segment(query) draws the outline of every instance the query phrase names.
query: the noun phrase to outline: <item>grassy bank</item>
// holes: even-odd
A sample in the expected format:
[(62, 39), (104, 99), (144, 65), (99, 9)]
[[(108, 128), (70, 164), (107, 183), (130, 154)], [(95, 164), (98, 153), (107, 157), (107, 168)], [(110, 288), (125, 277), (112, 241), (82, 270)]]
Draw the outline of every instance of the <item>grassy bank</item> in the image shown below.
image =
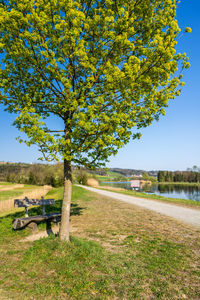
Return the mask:
[[(200, 246), (199, 231), (170, 219), (139, 208), (91, 193), (78, 187), (74, 187), (71, 217), (71, 243), (61, 243), (57, 237), (52, 236), (33, 242), (28, 242), (23, 239), (32, 233), (27, 229), (19, 231), (12, 231), (12, 221), (15, 217), (23, 216), (23, 212), (17, 211), (0, 216), (0, 293), (4, 299), (149, 299), (200, 299), (198, 282), (200, 274), (199, 265), (199, 252)], [(48, 196), (57, 198), (55, 208), (49, 208), (49, 211), (60, 211), (61, 205), (62, 189), (53, 189)], [(34, 208), (29, 211), (33, 214), (40, 214), (40, 208)], [(40, 224), (39, 229), (44, 230), (45, 226)]]
[(190, 182), (158, 182), (159, 185), (178, 185), (191, 186), (195, 186), (200, 187), (200, 183)]

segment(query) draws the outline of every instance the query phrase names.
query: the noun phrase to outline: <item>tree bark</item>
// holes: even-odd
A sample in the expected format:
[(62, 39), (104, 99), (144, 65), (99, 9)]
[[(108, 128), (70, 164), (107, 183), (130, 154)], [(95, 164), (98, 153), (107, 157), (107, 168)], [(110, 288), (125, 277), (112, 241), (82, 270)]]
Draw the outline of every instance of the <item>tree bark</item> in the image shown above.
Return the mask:
[(65, 159), (64, 162), (64, 191), (62, 207), (62, 213), (60, 230), (59, 235), (61, 241), (69, 241), (69, 229), (70, 209), (71, 205), (72, 187), (72, 173), (71, 162)]

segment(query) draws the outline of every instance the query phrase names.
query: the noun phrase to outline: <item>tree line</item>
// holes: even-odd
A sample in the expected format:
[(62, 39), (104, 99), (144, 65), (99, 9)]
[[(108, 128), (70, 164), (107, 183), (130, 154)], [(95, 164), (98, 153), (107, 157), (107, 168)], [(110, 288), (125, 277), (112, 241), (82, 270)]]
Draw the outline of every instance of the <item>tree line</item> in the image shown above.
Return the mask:
[(18, 163), (14, 164), (4, 164), (0, 165), (0, 181), (5, 181), (9, 182), (18, 183), (38, 185), (50, 185), (54, 187), (58, 187), (63, 185), (63, 165), (58, 163), (58, 164), (51, 165), (45, 164), (27, 164)]
[(159, 171), (158, 174), (157, 179), (158, 177), (158, 182), (193, 182), (197, 183), (200, 182), (200, 172), (190, 171), (174, 171), (176, 172), (168, 171)]
[[(63, 167), (63, 163), (49, 164), (40, 164), (34, 163), (36, 164), (16, 163), (6, 163), (0, 165), (0, 181), (4, 181), (14, 183), (26, 184), (37, 185), (50, 185), (53, 187), (58, 187), (63, 186), (64, 182)], [(87, 185), (88, 178), (94, 178), (98, 181), (95, 175), (96, 175), (94, 171), (90, 173), (87, 169), (80, 167), (72, 166), (73, 173), (72, 176), (73, 183), (77, 183)]]

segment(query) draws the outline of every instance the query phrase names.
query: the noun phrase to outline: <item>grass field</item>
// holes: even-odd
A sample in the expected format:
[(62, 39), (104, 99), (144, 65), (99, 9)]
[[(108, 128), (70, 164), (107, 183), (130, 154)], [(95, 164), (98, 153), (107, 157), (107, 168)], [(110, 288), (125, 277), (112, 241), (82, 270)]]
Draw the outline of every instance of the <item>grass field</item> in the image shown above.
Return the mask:
[(158, 182), (159, 185), (179, 185), (190, 186), (194, 186), (199, 187), (200, 185), (200, 183), (198, 182)]
[(122, 177), (127, 178), (125, 177), (121, 174), (117, 172), (107, 171), (105, 176), (99, 175), (96, 174), (95, 176), (100, 182), (107, 181), (112, 181), (119, 177), (124, 178)]
[(16, 183), (4, 182), (0, 182), (0, 186), (11, 186), (16, 185)]
[[(14, 190), (2, 191), (0, 189), (0, 201), (9, 199), (10, 198), (18, 197), (19, 196), (27, 192), (30, 192), (32, 190), (41, 188), (38, 186), (28, 185), (24, 185), (24, 187), (18, 188), (12, 189)], [(11, 186), (8, 184), (6, 185), (4, 186)]]
[(12, 190), (8, 191), (0, 191), (0, 201), (8, 199), (12, 197), (17, 197), (21, 195), (22, 193), (23, 195), (23, 190)]
[[(0, 216), (0, 299), (108, 299), (200, 299), (199, 287), (200, 265), (199, 254), (200, 245), (199, 230), (177, 222), (169, 218), (123, 203), (91, 193), (78, 187), (74, 187), (71, 217), (71, 243), (61, 243), (57, 237), (52, 236), (33, 242), (24, 241), (25, 237), (32, 233), (28, 230), (12, 231), (12, 221), (15, 217), (23, 216), (23, 212), (15, 211)], [(60, 211), (62, 194), (62, 189), (52, 189), (46, 197), (53, 197), (57, 199), (55, 207), (49, 209), (49, 211)], [(33, 214), (40, 214), (40, 208), (34, 208), (29, 211)], [(39, 226), (39, 230), (45, 230), (44, 224)]]

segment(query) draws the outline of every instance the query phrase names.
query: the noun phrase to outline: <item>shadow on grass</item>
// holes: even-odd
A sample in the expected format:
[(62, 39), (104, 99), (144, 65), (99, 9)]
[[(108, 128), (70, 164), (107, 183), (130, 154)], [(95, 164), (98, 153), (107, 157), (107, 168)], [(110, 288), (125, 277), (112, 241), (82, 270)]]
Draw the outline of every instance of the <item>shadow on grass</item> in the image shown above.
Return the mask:
[[(57, 200), (54, 206), (49, 206), (45, 208), (46, 214), (53, 213), (61, 213), (62, 201), (63, 200)], [(24, 218), (25, 216), (25, 212), (23, 211), (20, 211), (16, 212), (10, 213), (1, 217), (0, 216), (0, 220), (2, 220), (6, 218), (10, 218), (14, 220), (16, 218)], [(82, 211), (87, 208), (78, 206), (78, 204), (71, 203), (71, 209), (70, 216), (77, 215), (82, 215)], [(29, 208), (29, 210), (28, 211), (30, 216), (41, 215), (42, 213), (42, 209), (39, 205), (38, 207)]]
[[(19, 211), (17, 212), (13, 212), (8, 214), (1, 217), (0, 218), (0, 224), (3, 225), (5, 223), (10, 223), (10, 227), (14, 219), (20, 218), (24, 218), (25, 216), (25, 211)], [(62, 204), (62, 200), (56, 200), (55, 205), (50, 205), (45, 207), (46, 214), (55, 213), (61, 213)], [(82, 215), (83, 210), (87, 208), (81, 207), (77, 204), (72, 203), (71, 205), (71, 209), (70, 216), (78, 216)], [(33, 207), (29, 209), (29, 216), (43, 215), (42, 214), (42, 208), (43, 207), (39, 206), (37, 207)], [(48, 234), (48, 235), (52, 233), (51, 226), (51, 222), (46, 221), (43, 221), (39, 223), (44, 223), (46, 222), (46, 230)], [(18, 231), (23, 231), (27, 226), (24, 227), (17, 230)], [(37, 226), (32, 226), (32, 231), (36, 230)], [(11, 228), (14, 233), (16, 230), (15, 231), (11, 226)], [(33, 224), (35, 223), (31, 223), (29, 224)]]

